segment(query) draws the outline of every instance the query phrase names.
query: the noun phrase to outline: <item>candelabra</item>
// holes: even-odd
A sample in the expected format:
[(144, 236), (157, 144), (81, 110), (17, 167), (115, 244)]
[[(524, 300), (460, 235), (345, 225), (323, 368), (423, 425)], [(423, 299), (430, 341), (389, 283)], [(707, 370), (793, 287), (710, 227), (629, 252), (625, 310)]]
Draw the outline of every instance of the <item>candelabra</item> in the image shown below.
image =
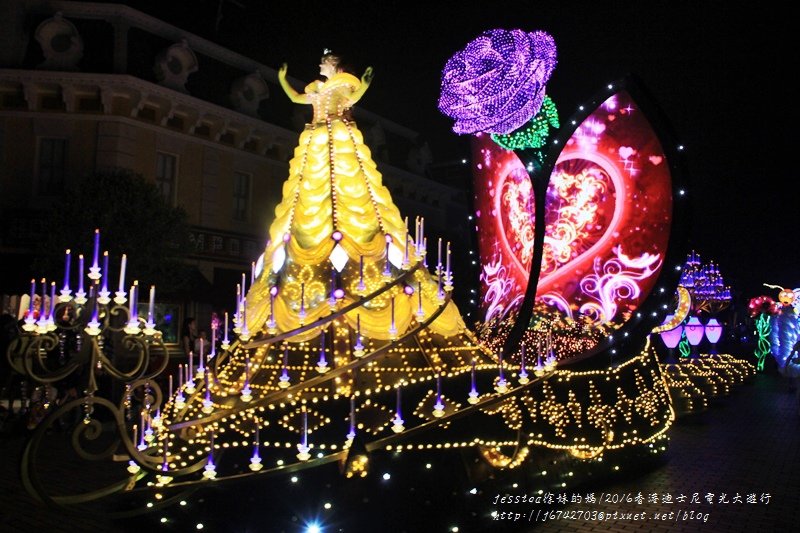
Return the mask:
[(33, 280), (19, 334), (8, 347), (7, 356), (12, 368), (29, 379), (50, 389), (60, 388), (64, 395), (47, 404), (47, 415), (39, 422), (27, 444), (22, 466), (23, 484), (41, 501), (55, 505), (88, 503), (119, 488), (119, 480), (107, 486), (77, 493), (67, 498), (52, 496), (52, 485), (42, 477), (47, 471), (48, 445), (57, 440), (56, 434), (67, 437), (76, 456), (82, 460), (130, 462), (126, 470), (136, 477), (142, 475), (140, 464), (156, 464), (152, 450), (141, 444), (153, 440), (153, 434), (160, 426), (160, 408), (164, 396), (157, 380), (168, 364), (168, 352), (161, 334), (155, 327), (154, 312), (155, 287), (150, 287), (146, 318), (139, 316), (139, 298), (138, 281), (128, 288), (124, 284), (126, 256), (122, 256), (119, 272), (119, 288), (114, 299), (108, 297), (109, 259), (107, 251), (103, 256), (103, 266), (98, 265), (100, 232), (95, 230), (93, 261), (86, 274), (83, 254), (78, 257), (77, 291), (73, 292), (70, 285), (71, 251), (67, 249), (63, 288), (56, 297), (56, 283)]

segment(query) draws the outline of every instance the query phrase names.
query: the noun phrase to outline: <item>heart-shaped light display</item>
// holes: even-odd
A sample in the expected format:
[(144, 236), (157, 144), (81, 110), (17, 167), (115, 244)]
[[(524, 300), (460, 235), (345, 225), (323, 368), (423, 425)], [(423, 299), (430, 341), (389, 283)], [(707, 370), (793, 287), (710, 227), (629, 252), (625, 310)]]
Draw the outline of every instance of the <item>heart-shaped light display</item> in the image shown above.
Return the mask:
[[(653, 287), (663, 262), (669, 237), (672, 210), (671, 177), (663, 150), (650, 124), (628, 93), (623, 91), (608, 98), (578, 126), (560, 154), (551, 174), (547, 192), (545, 237), (542, 265), (537, 292), (537, 320), (548, 314), (549, 324), (572, 324), (573, 329), (607, 331), (620, 327), (638, 307)], [(473, 155), (480, 252), (482, 263), (481, 275), (484, 317), (487, 323), (501, 320), (521, 302), (527, 286), (533, 253), (534, 219), (532, 188), (528, 171), (515, 153), (500, 148), (486, 135), (477, 135), (473, 142)], [(564, 347), (557, 352), (567, 358), (588, 348), (584, 342), (572, 350)]]

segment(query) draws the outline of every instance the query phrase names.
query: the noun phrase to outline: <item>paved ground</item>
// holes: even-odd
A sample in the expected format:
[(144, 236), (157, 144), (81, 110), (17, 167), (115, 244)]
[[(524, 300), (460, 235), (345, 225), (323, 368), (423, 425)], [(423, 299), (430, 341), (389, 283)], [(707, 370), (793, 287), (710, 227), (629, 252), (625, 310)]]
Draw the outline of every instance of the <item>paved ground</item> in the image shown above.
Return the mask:
[[(796, 401), (785, 379), (776, 375), (759, 375), (750, 383), (735, 389), (730, 397), (715, 401), (707, 412), (679, 421), (672, 431), (668, 459), (664, 465), (634, 478), (574, 491), (584, 497), (590, 492), (611, 502), (602, 504), (574, 504), (563, 507), (561, 517), (538, 523), (522, 522), (514, 530), (528, 532), (610, 532), (627, 533), (638, 531), (682, 532), (797, 531), (800, 527), (800, 507), (796, 505), (800, 487), (800, 418)], [(170, 521), (162, 526), (157, 515), (125, 521), (68, 516), (41, 506), (23, 490), (20, 484), (18, 467), (23, 440), (18, 436), (0, 438), (0, 532), (55, 532), (156, 530), (185, 531), (195, 530), (201, 511), (208, 515), (216, 512), (212, 506), (231, 501), (231, 491), (222, 499), (222, 491), (207, 494), (189, 503), (195, 507), (194, 514), (177, 506), (169, 513)], [(303, 531), (300, 520), (292, 518), (280, 525), (270, 519), (268, 503), (258, 498), (259, 485), (233, 488), (238, 499), (251, 502), (253, 515), (262, 519), (254, 526), (252, 521), (206, 522), (205, 531)], [(68, 465), (59, 461), (55, 454), (52, 470), (63, 481), (75, 481)], [(296, 503), (310, 494), (299, 487), (282, 491)], [(615, 498), (639, 495), (645, 500), (642, 504), (612, 503)], [(329, 531), (364, 531), (343, 520)], [(409, 516), (419, 513), (433, 513), (438, 505), (406, 510)], [(616, 518), (600, 520), (593, 511), (618, 514)], [(544, 510), (531, 506), (529, 510), (541, 520)], [(662, 503), (665, 494), (671, 494), (674, 503)], [(659, 503), (646, 503), (652, 494), (656, 495)], [(656, 513), (666, 514), (666, 520), (654, 520)], [(695, 492), (702, 503), (689, 503)], [(685, 503), (676, 502), (680, 494), (688, 496)], [(750, 494), (755, 495), (756, 503), (746, 503)], [(714, 495), (712, 505), (705, 498), (710, 492)], [(724, 492), (729, 503), (718, 503)], [(407, 526), (397, 530), (424, 531)], [(634, 520), (633, 516), (640, 513), (647, 519)], [(733, 503), (737, 492), (743, 503)], [(631, 513), (630, 517), (618, 518), (620, 513)], [(282, 504), (272, 497), (272, 506)]]
[[(668, 461), (660, 468), (641, 477), (594, 489), (598, 498), (601, 493), (614, 495), (643, 494), (644, 504), (575, 504), (564, 507), (562, 516), (581, 517), (575, 520), (558, 519), (539, 524), (531, 530), (538, 532), (686, 532), (797, 531), (800, 527), (800, 508), (797, 503), (800, 492), (800, 420), (796, 400), (785, 379), (775, 375), (758, 375), (752, 383), (736, 389), (730, 397), (714, 402), (707, 412), (680, 421), (672, 432)], [(616, 519), (600, 521), (596, 518), (585, 521), (586, 511), (629, 513), (644, 513), (646, 520)], [(673, 504), (661, 502), (664, 493), (672, 494)], [(657, 494), (659, 503), (646, 503), (652, 493)], [(685, 504), (674, 501), (679, 494), (687, 495)], [(654, 520), (655, 513), (667, 514), (667, 520)], [(689, 504), (695, 492), (702, 503)], [(749, 494), (755, 494), (756, 503), (746, 503)], [(729, 503), (718, 503), (724, 492)], [(743, 503), (732, 503), (737, 492)], [(704, 496), (713, 493), (713, 505)]]

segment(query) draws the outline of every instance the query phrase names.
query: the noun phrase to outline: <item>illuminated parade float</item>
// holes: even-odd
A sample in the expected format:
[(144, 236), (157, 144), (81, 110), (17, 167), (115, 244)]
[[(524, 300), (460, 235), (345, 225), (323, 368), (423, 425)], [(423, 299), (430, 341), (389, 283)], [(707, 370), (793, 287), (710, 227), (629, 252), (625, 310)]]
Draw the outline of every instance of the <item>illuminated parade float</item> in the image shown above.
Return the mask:
[[(686, 258), (675, 297), (674, 309), (653, 332), (658, 334), (667, 352), (662, 363), (662, 368), (671, 397), (673, 407), (679, 416), (699, 411), (707, 407), (711, 399), (729, 394), (734, 386), (753, 376), (756, 369), (751, 363), (724, 353), (718, 353), (717, 345), (722, 337), (724, 326), (718, 319), (721, 313), (728, 309), (732, 301), (730, 287), (726, 286), (718, 267), (713, 262), (703, 264), (699, 255), (693, 251)], [(702, 351), (704, 341), (708, 343), (708, 353)]]
[[(139, 312), (139, 287), (126, 285), (123, 255), (116, 299), (110, 299), (108, 255), (100, 259), (97, 239), (87, 281), (81, 255), (76, 295), (69, 251), (60, 298), (52, 284), (32, 282), (30, 314), (10, 360), (19, 371), (53, 382), (80, 368), (90, 377), (86, 396), (61, 406), (36, 431), (25, 455), (26, 486), (46, 503), (62, 506), (87, 503), (115, 494), (124, 514), (168, 506), (196, 489), (232, 480), (285, 478), (318, 469), (333, 483), (357, 483), (359, 478), (379, 475), (373, 465), (398, 460), (411, 469), (434, 460), (461, 470), (475, 492), (510, 478), (524, 481), (530, 491), (558, 489), (663, 454), (675, 413), (669, 395), (682, 388), (673, 374), (682, 362), (661, 361), (650, 335), (682, 328), (673, 349), (684, 336), (692, 343), (686, 287), (680, 289), (677, 307), (671, 299), (686, 269), (682, 267), (687, 192), (680, 173), (679, 146), (662, 135), (662, 119), (633, 78), (607, 85), (565, 122), (545, 89), (556, 62), (556, 42), (546, 33), (490, 29), (446, 61), (439, 109), (455, 120), (454, 132), (471, 136), (476, 220), (481, 267), (482, 321), (473, 333), (451, 299), (454, 282), (451, 265), (451, 243), (429, 236), (423, 219), (398, 210), (349, 111), (373, 80), (371, 68), (360, 79), (339, 69), (339, 57), (327, 51), (321, 61), (322, 80), (297, 93), (280, 70), (280, 83), (293, 102), (313, 106), (313, 119), (300, 136), (262, 256), (236, 288), (235, 306), (213, 324), (211, 341), (171, 373), (152, 317), (153, 288), (148, 311)], [(78, 408), (84, 421), (75, 432), (77, 449), (102, 430), (94, 415), (102, 409), (111, 414), (116, 437), (103, 452), (83, 457), (116, 461), (122, 477), (102, 489), (71, 496), (49, 496), (35, 473), (35, 458), (52, 422)], [(125, 385), (118, 405), (96, 395), (95, 372), (102, 369)], [(59, 348), (67, 366), (51, 374), (41, 353)], [(137, 362), (123, 372), (107, 354), (111, 344)], [(52, 303), (35, 319), (33, 301), (38, 290)], [(461, 496), (463, 488), (440, 478), (429, 482)], [(68, 327), (58, 317), (73, 316)]]

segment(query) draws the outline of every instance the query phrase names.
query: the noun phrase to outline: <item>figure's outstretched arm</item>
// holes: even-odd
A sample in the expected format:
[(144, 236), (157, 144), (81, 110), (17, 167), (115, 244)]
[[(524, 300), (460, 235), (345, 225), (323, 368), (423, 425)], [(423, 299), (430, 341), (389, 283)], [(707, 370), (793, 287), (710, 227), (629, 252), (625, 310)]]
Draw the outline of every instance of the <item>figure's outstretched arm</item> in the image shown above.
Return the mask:
[(283, 62), (278, 72), (278, 79), (280, 84), (284, 91), (292, 102), (300, 104), (310, 104), (309, 100), (306, 94), (301, 94), (290, 85), (286, 78), (286, 74), (289, 66)]
[(350, 102), (352, 106), (359, 101), (366, 91), (371, 83), (374, 76), (372, 67), (370, 65), (365, 71), (361, 78), (361, 84), (358, 89), (353, 92), (350, 97)]

